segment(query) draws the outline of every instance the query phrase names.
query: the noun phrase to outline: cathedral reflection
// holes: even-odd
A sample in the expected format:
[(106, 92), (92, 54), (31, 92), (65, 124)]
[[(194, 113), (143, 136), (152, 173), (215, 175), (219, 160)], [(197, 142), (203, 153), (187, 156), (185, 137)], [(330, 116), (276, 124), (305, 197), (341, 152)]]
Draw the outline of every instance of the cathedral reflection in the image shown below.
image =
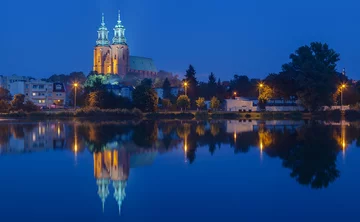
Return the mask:
[(109, 185), (112, 183), (114, 190), (114, 197), (118, 205), (120, 214), (121, 210), (121, 206), (123, 201), (125, 197), (125, 193), (126, 183), (128, 179), (130, 170), (130, 155), (124, 148), (119, 150), (106, 150), (102, 152), (96, 153), (93, 154), (94, 162), (94, 175), (96, 179), (96, 183), (98, 187), (98, 194), (102, 202), (103, 212), (105, 206), (105, 202), (109, 194)]

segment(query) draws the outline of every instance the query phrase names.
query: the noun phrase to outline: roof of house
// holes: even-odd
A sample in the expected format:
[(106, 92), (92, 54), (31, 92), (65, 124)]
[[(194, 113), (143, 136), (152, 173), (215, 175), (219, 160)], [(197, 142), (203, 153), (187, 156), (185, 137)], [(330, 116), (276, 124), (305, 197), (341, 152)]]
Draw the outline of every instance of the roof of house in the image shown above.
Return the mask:
[(141, 57), (135, 56), (130, 56), (130, 69), (134, 70), (149, 71), (153, 72), (157, 72), (157, 69), (152, 59), (150, 58)]

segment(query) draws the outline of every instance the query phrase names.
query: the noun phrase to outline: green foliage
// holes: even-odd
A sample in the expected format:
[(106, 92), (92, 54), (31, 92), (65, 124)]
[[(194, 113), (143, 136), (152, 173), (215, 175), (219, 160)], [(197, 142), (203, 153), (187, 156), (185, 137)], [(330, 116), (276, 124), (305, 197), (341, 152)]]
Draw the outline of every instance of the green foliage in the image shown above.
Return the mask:
[(196, 104), (197, 106), (200, 110), (204, 108), (206, 104), (205, 103), (205, 98), (201, 97), (200, 97), (196, 100)]
[(157, 109), (158, 104), (158, 100), (157, 95), (155, 91), (152, 87), (152, 83), (151, 79), (144, 79), (139, 86), (137, 86), (133, 92), (133, 103), (136, 108), (138, 108), (144, 112), (155, 112)]
[(0, 87), (0, 100), (3, 100), (8, 101), (12, 100), (12, 95), (11, 97), (10, 91), (2, 87)]
[(210, 105), (211, 109), (212, 109), (216, 110), (220, 108), (220, 102), (216, 97), (212, 97), (211, 102), (210, 100)]
[(177, 106), (182, 109), (184, 110), (190, 107), (190, 100), (188, 96), (186, 95), (180, 95), (177, 100)]
[(8, 113), (10, 108), (10, 106), (8, 102), (9, 101), (4, 100), (0, 100), (0, 113)]
[(84, 84), (85, 90), (88, 94), (90, 92), (101, 91), (105, 91), (105, 84), (107, 84), (107, 79), (105, 75), (95, 74), (91, 75), (89, 75), (85, 83)]

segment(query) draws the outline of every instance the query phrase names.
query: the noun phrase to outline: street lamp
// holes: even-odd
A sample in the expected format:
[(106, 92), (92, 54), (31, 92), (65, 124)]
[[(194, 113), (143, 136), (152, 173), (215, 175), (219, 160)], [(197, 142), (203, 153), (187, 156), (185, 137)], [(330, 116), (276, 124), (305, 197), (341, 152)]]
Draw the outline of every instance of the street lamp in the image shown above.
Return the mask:
[(340, 87), (341, 91), (341, 111), (343, 111), (343, 91), (346, 87), (346, 84), (342, 84)]
[(237, 91), (233, 92), (234, 98), (235, 99), (237, 95), (237, 92), (235, 92)]
[(74, 110), (76, 110), (76, 97), (77, 91), (78, 83), (74, 83), (73, 85), (75, 89), (74, 102)]
[(184, 82), (184, 85), (185, 95), (187, 95), (187, 91), (188, 83), (186, 82)]
[(261, 94), (261, 90), (264, 86), (263, 82), (262, 84), (261, 82), (259, 85), (259, 97)]

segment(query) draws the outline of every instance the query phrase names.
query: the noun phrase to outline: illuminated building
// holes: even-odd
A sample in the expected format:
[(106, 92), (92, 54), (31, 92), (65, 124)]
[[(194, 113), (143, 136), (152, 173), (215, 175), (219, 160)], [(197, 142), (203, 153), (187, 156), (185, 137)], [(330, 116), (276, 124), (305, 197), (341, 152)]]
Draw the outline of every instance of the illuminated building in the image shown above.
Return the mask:
[(125, 29), (120, 18), (120, 11), (119, 13), (117, 22), (114, 29), (114, 36), (112, 40), (112, 44), (110, 44), (109, 36), (109, 32), (105, 24), (105, 19), (103, 14), (102, 19), (101, 25), (98, 30), (98, 36), (94, 50), (93, 61), (93, 71), (94, 71), (100, 74), (117, 74), (122, 77), (133, 74), (138, 75), (142, 77), (152, 77), (157, 74), (157, 70), (152, 59), (148, 58), (134, 56), (130, 56), (130, 50), (125, 37)]

